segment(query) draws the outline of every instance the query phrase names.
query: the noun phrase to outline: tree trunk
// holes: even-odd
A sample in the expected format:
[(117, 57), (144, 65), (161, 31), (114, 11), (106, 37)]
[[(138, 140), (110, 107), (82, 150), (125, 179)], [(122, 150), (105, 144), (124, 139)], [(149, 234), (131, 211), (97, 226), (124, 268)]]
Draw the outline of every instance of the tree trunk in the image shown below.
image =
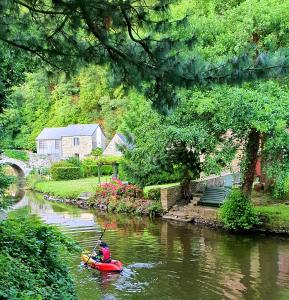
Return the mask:
[(246, 158), (246, 164), (244, 169), (242, 189), (244, 195), (250, 198), (252, 190), (253, 182), (254, 182), (255, 170), (257, 161), (258, 153), (260, 142), (260, 132), (259, 132), (255, 129), (251, 129), (250, 133), (249, 134), (245, 152)]
[(189, 203), (191, 199), (192, 195), (191, 184), (191, 177), (188, 169), (186, 168), (185, 168), (182, 181), (181, 182), (181, 192), (185, 201), (185, 203)]

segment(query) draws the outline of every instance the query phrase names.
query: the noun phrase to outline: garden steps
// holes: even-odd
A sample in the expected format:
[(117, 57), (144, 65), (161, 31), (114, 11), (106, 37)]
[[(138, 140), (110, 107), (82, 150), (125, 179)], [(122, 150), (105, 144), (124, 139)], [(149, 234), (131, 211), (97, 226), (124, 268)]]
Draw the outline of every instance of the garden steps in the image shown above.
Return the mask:
[(230, 192), (231, 188), (227, 187), (209, 187), (211, 188), (206, 188), (206, 189), (201, 197), (200, 201), (199, 202), (200, 205), (209, 206), (219, 207), (221, 205), (228, 194)]

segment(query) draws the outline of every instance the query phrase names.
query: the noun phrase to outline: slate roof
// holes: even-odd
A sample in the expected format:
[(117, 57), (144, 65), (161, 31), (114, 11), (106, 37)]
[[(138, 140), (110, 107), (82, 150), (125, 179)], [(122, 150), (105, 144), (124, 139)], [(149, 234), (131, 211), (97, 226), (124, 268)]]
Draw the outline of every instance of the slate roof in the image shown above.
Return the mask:
[(116, 133), (120, 138), (124, 144), (128, 144), (127, 141), (126, 137), (123, 135), (119, 133)]
[(70, 125), (66, 127), (52, 128), (44, 128), (39, 135), (38, 135), (36, 139), (38, 140), (47, 139), (60, 139), (64, 136), (91, 136), (99, 126), (98, 124), (80, 124), (78, 125)]

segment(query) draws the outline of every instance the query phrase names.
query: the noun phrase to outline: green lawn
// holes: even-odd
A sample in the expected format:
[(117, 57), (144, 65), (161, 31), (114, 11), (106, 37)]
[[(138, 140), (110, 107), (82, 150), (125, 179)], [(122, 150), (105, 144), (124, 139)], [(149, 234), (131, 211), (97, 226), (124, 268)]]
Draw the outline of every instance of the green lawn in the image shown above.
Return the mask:
[[(52, 195), (67, 198), (71, 197), (72, 198), (78, 197), (81, 193), (86, 192), (94, 192), (99, 183), (97, 177), (92, 177), (88, 178), (84, 178), (75, 180), (61, 181), (51, 181), (53, 180), (37, 182), (35, 185), (35, 189), (38, 191), (51, 194)], [(101, 176), (101, 182), (110, 182), (111, 178), (110, 176)]]
[[(98, 177), (92, 177), (88, 178), (84, 178), (75, 180), (59, 181), (53, 181), (51, 180), (36, 182), (34, 186), (36, 190), (45, 193), (65, 198), (74, 197), (78, 197), (80, 193), (87, 192), (94, 192), (98, 184)], [(167, 184), (148, 186), (144, 188), (144, 193), (147, 193), (150, 189), (159, 188), (163, 188), (175, 186), (179, 185), (179, 183), (169, 183)], [(101, 176), (101, 182), (111, 182), (111, 176)]]
[(267, 219), (265, 225), (270, 228), (274, 229), (283, 228), (289, 230), (289, 205), (281, 204), (270, 204), (272, 205), (258, 206), (255, 207), (255, 211), (259, 213)]

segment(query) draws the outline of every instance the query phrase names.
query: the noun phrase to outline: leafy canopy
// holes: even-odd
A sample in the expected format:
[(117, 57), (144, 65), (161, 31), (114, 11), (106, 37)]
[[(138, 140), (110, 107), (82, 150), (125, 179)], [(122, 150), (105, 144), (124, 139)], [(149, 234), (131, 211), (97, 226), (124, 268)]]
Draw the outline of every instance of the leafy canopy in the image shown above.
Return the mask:
[(0, 18), (1, 24), (0, 41), (9, 45), (29, 52), (54, 68), (64, 68), (88, 62), (99, 64), (111, 62), (118, 78), (141, 87), (142, 82), (148, 82), (148, 95), (160, 109), (165, 111), (176, 103), (175, 86), (187, 87), (214, 82), (231, 82), (278, 75), (288, 71), (288, 43), (286, 38), (287, 20), (288, 0), (283, 1), (281, 5), (277, 0), (248, 1), (180, 1), (158, 0), (146, 2), (142, 1), (74, 0), (41, 0), (37, 1), (27, 0), (6, 0), (1, 2)]

